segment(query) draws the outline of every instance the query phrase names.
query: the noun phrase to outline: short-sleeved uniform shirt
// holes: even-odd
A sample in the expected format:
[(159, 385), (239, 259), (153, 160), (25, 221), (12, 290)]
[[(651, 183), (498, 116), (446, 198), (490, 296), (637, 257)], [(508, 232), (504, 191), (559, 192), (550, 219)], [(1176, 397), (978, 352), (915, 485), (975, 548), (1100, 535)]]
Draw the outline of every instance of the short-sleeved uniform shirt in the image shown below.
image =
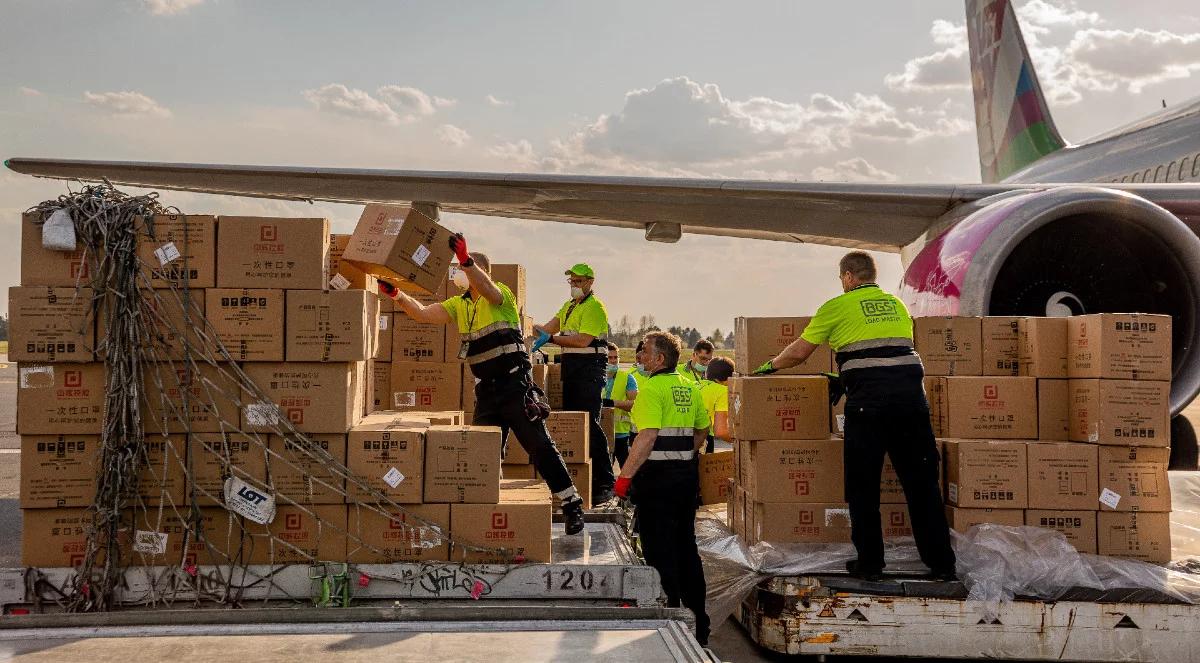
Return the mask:
[(598, 339), (608, 334), (608, 319), (606, 309), (602, 302), (593, 294), (589, 294), (583, 301), (576, 304), (572, 299), (565, 302), (556, 315), (560, 325), (560, 334), (569, 335), (576, 333), (588, 334)]
[(707, 380), (702, 380), (699, 385), (702, 401), (710, 416), (710, 428), (715, 430), (716, 414), (720, 412), (728, 413), (729, 409), (728, 404), (728, 389), (727, 385)]
[(466, 334), (480, 330), (499, 322), (520, 324), (520, 318), (513, 294), (506, 284), (496, 282), (495, 284), (503, 296), (502, 304), (495, 306), (483, 296), (476, 302), (469, 291), (461, 296), (455, 296), (440, 303), (456, 325), (460, 334)]
[(638, 396), (631, 411), (633, 420), (639, 431), (649, 429), (658, 429), (661, 437), (663, 429), (708, 429), (711, 420), (704, 406), (698, 385), (673, 371), (656, 373), (648, 379), (639, 382)]

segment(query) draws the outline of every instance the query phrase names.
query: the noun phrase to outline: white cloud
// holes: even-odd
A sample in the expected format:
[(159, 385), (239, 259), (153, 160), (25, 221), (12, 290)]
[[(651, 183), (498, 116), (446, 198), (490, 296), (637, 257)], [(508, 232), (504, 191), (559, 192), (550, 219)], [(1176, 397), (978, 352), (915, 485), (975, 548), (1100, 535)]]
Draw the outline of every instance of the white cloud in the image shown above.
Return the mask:
[(504, 164), (514, 170), (526, 170), (534, 166), (539, 162), (531, 142), (524, 138), (514, 142), (507, 142), (496, 145), (488, 149), (488, 155), (501, 160)]
[(457, 99), (434, 96), (431, 98), (435, 107), (442, 108), (451, 108), (456, 106), (458, 102)]
[(388, 104), (373, 97), (368, 93), (360, 89), (350, 88), (340, 84), (328, 84), (320, 88), (305, 90), (302, 95), (320, 111), (331, 112), (349, 116), (375, 120), (391, 124), (398, 124), (401, 118)]
[(510, 107), (514, 105), (514, 101), (509, 101), (503, 100), (489, 93), (486, 97), (486, 101), (490, 106), (497, 107)]
[(1196, 71), (1200, 71), (1200, 33), (1180, 34), (1168, 31), (1149, 31), (1138, 28), (1131, 31), (1117, 30), (1085, 29), (1076, 33), (1066, 51), (1081, 78), (1093, 81), (1102, 89), (1115, 85), (1125, 85), (1130, 92), (1138, 93), (1146, 86), (1172, 79), (1186, 78)]
[(183, 13), (195, 6), (202, 4), (205, 0), (142, 0), (142, 6), (153, 15), (173, 15)]
[(153, 99), (139, 92), (131, 91), (125, 91), (94, 93), (85, 90), (84, 95), (85, 102), (93, 106), (110, 111), (114, 116), (131, 118), (146, 117), (166, 118), (171, 116), (171, 112)]
[(18, 92), (22, 95), (28, 97), (39, 97), (44, 95), (41, 91), (34, 88), (23, 86), (18, 87)]
[(402, 86), (388, 85), (377, 88), (377, 95), (395, 111), (402, 121), (409, 122), (414, 121), (419, 118), (434, 114), (435, 110), (433, 101), (429, 95), (417, 88)]
[(820, 181), (847, 182), (893, 182), (898, 180), (897, 175), (874, 166), (860, 156), (838, 162), (831, 167), (817, 167), (812, 172), (812, 179)]
[(1052, 28), (1059, 27), (1074, 27), (1086, 25), (1096, 25), (1101, 23), (1100, 14), (1078, 10), (1072, 1), (1061, 5), (1052, 4), (1043, 0), (1031, 0), (1015, 8), (1017, 16), (1027, 37), (1031, 34), (1044, 34)]
[(470, 136), (468, 132), (458, 127), (451, 124), (442, 124), (436, 131), (438, 138), (445, 143), (457, 147), (462, 147), (470, 140)]
[(965, 24), (956, 24), (942, 20), (935, 20), (930, 30), (933, 43), (946, 47), (936, 52), (909, 60), (906, 64), (903, 73), (886, 75), (885, 83), (889, 89), (904, 92), (925, 92), (967, 89), (970, 85), (967, 39)]

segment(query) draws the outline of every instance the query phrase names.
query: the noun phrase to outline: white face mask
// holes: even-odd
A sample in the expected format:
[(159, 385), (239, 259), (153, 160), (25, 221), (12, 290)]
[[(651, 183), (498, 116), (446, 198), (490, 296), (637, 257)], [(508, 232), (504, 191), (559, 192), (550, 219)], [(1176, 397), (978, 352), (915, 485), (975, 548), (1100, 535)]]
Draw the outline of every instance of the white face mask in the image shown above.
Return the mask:
[(461, 269), (455, 269), (452, 276), (452, 280), (456, 287), (457, 287), (461, 290), (467, 290), (470, 286), (470, 282), (465, 272)]
[(579, 299), (583, 298), (585, 294), (583, 289), (578, 286), (571, 286), (571, 297), (574, 299)]

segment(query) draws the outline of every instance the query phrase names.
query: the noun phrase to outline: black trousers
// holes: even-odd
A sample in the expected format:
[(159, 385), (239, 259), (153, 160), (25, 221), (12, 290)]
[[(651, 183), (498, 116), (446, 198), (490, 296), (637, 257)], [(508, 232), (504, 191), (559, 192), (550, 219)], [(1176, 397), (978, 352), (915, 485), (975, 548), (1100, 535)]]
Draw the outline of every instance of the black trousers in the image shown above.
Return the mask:
[(690, 609), (696, 616), (696, 637), (705, 644), (709, 636), (710, 624), (705, 608), (706, 584), (702, 562), (698, 550), (695, 533), (696, 498), (699, 487), (697, 464), (692, 461), (648, 461), (642, 465), (634, 479), (633, 494), (643, 555), (647, 563), (658, 571), (670, 607), (684, 606)]
[(922, 563), (934, 570), (954, 569), (955, 561), (939, 486), (939, 457), (927, 409), (920, 407), (895, 407), (874, 409), (848, 403), (845, 412), (844, 448), (845, 494), (851, 517), (851, 537), (857, 552), (860, 568), (874, 570), (885, 567), (880, 514), (880, 484), (885, 452), (891, 460), (904, 491), (915, 540)]
[(617, 434), (614, 441), (614, 445), (613, 454), (619, 466), (623, 467), (628, 458), (631, 444), (635, 436), (628, 434)]
[(606, 381), (607, 354), (564, 354), (562, 360), (563, 410), (568, 411), (583, 411), (589, 413), (590, 426), (589, 439), (589, 453), (592, 465), (592, 495), (596, 496), (612, 490), (615, 482), (606, 434), (601, 425), (602, 394)]
[(501, 427), (503, 444), (507, 445), (510, 430), (528, 454), (539, 475), (543, 477), (552, 493), (557, 493), (573, 485), (565, 464), (543, 421), (530, 421), (525, 412), (525, 397), (533, 382), (528, 368), (498, 378), (483, 380), (475, 385), (476, 409), (473, 420), (476, 425)]

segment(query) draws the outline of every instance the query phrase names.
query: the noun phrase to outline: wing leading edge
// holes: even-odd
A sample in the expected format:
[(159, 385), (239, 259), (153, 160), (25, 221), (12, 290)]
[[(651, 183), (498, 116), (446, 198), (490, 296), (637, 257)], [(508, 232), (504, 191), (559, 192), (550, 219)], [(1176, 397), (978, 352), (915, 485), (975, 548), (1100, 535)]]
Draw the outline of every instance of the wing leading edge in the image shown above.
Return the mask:
[(821, 244), (895, 252), (920, 237), (938, 218), (957, 205), (1017, 187), (1002, 185), (932, 185), (805, 183), (595, 176), (580, 176), (159, 163), (12, 158), (4, 163), (15, 172), (54, 179), (109, 182), (128, 186), (240, 196), (351, 203), (420, 201), (438, 203), (443, 211), (646, 230), (649, 223), (678, 224), (684, 233)]

